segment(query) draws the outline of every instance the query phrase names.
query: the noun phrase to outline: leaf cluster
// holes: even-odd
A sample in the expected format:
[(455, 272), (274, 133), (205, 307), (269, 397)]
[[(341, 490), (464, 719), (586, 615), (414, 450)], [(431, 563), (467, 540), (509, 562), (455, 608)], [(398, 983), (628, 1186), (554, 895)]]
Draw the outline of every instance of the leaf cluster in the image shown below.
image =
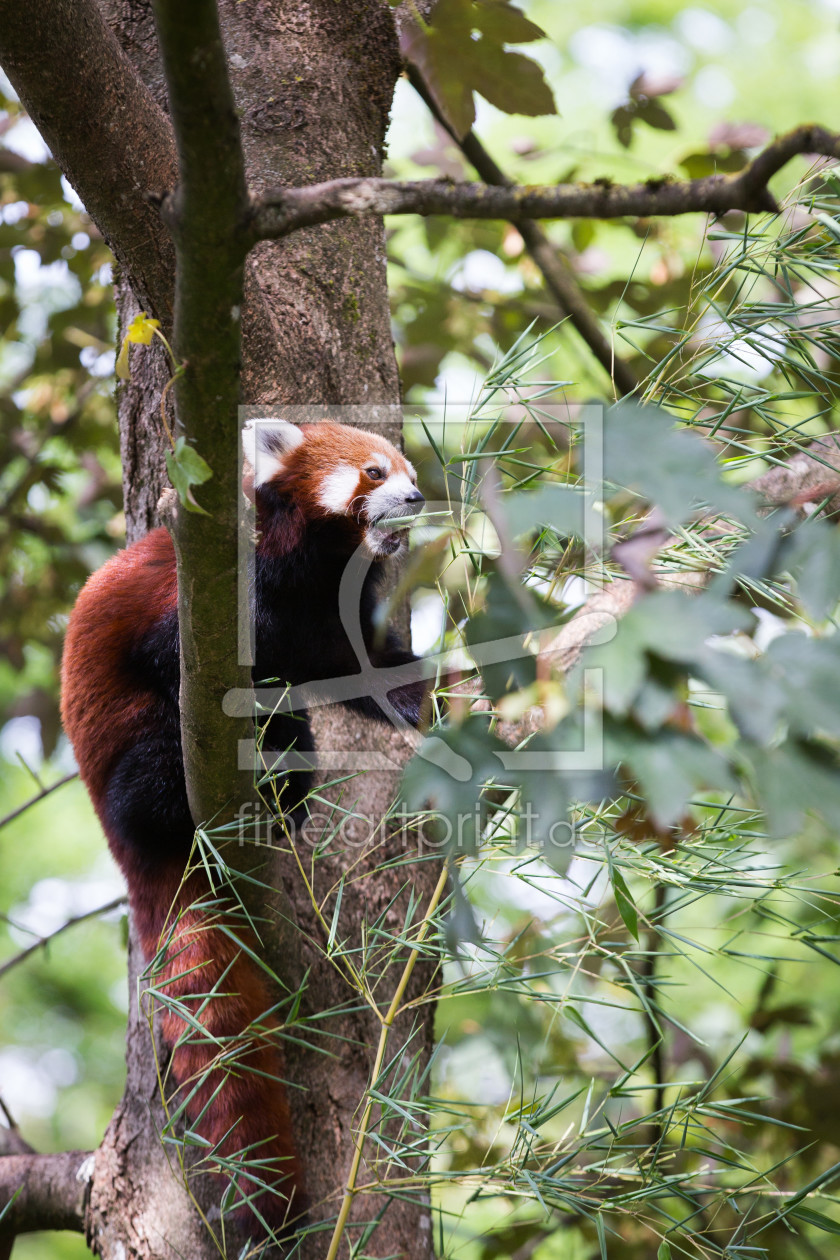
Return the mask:
[[(48, 159), (24, 162), (0, 173), (0, 504), (0, 719), (32, 713), (40, 719), (45, 751), (51, 754), (58, 736), (57, 669), (66, 609), (89, 572), (107, 557), (122, 532), (118, 439), (109, 383), (114, 335), (110, 253), (86, 214), (68, 204), (57, 167)], [(0, 104), (13, 124), (19, 109), (15, 101), (2, 99)]]

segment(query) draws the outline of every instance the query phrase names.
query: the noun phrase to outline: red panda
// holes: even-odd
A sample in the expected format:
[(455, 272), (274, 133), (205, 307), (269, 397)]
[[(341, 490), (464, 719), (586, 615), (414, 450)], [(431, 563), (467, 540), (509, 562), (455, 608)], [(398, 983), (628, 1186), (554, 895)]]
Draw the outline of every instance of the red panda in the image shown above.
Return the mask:
[[(187, 1105), (196, 1129), (225, 1158), (245, 1151), (261, 1162), (260, 1177), (279, 1186), (282, 1195), (264, 1193), (255, 1200), (261, 1215), (274, 1227), (299, 1214), (306, 1197), (292, 1136), (281, 1051), (268, 1012), (273, 1000), (257, 968), (218, 923), (218, 911), (197, 905), (209, 892), (204, 875), (183, 876), (195, 833), (184, 782), (179, 720), (179, 647), (175, 558), (169, 533), (159, 528), (110, 559), (83, 587), (69, 621), (62, 668), (62, 716), (83, 778), (113, 853), (127, 881), (131, 911), (147, 961), (168, 937), (166, 959), (155, 983), (195, 1013), (209, 1037), (185, 1039), (186, 1023), (167, 1005), (160, 1018), (175, 1080), (188, 1094), (204, 1078)], [(256, 502), (258, 533), (255, 561), (255, 682), (270, 679), (296, 685), (361, 671), (339, 614), (338, 588), (349, 558), (362, 547), (371, 561), (361, 589), (361, 628), (370, 659), (377, 668), (417, 660), (390, 633), (377, 648), (373, 628), (380, 560), (405, 548), (406, 530), (388, 526), (391, 519), (408, 516), (424, 504), (413, 467), (395, 447), (379, 435), (328, 422), (297, 427), (285, 421), (256, 421), (246, 426), (242, 441), (251, 467), (245, 486)], [(307, 752), (313, 747), (305, 713), (273, 714), (264, 733), (266, 748)], [(401, 717), (417, 726), (427, 689), (420, 680), (397, 687), (387, 697)], [(213, 1039), (242, 1040), (244, 1071), (214, 1065)], [(345, 702), (373, 719), (388, 720), (372, 697), (363, 695)], [(305, 780), (296, 788), (298, 801), (306, 791)], [(251, 1191), (244, 1174), (239, 1193)]]

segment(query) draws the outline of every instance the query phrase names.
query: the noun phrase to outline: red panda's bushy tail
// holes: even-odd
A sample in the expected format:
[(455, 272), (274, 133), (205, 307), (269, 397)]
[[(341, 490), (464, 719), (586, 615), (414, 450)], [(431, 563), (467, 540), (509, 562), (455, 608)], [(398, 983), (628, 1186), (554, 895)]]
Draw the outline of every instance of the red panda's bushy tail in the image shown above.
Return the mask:
[(149, 921), (137, 923), (146, 956), (153, 960), (147, 973), (159, 1007), (161, 1033), (171, 1053), (170, 1071), (179, 1090), (170, 1100), (170, 1108), (183, 1107), (195, 1132), (212, 1146), (209, 1158), (220, 1157), (222, 1175), (236, 1184), (237, 1215), (246, 1220), (247, 1200), (273, 1229), (282, 1231), (305, 1210), (302, 1174), (295, 1151), (277, 1019), (272, 1013), (272, 994), (249, 950), (255, 951), (250, 932), (232, 917), (226, 918), (217, 901), (201, 903), (201, 890), (191, 878), (179, 889), (162, 934), (157, 932)]

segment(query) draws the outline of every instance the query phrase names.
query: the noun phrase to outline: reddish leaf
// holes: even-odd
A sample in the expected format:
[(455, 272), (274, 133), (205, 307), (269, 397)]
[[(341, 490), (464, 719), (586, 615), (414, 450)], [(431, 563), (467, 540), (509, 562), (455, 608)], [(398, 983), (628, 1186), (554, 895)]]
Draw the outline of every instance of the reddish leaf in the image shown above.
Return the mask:
[(536, 62), (520, 53), (503, 50), (483, 40), (475, 45), (478, 54), (475, 58), (473, 85), (489, 102), (504, 112), (535, 116), (556, 113), (556, 107), (551, 90), (544, 78), (542, 69)]
[(670, 94), (682, 87), (682, 80), (676, 76), (666, 77), (655, 79), (646, 72), (642, 72), (634, 79), (629, 89), (629, 96), (631, 100), (639, 101)]
[(741, 150), (758, 147), (767, 143), (770, 138), (770, 132), (762, 125), (748, 122), (734, 123), (724, 121), (715, 125), (709, 133), (708, 142), (711, 149), (716, 149), (725, 147), (731, 150)]
[(671, 131), (676, 129), (676, 125), (671, 115), (658, 101), (647, 100), (639, 104), (637, 117), (649, 126), (656, 129)]
[(520, 53), (507, 50), (504, 45), (510, 42), (528, 42), (541, 37), (544, 33), (517, 9), (503, 0), (438, 0), (426, 25), (414, 18), (403, 22), (401, 44), (404, 57), (418, 68), (439, 107), (460, 137), (466, 135), (475, 121), (474, 91), (505, 112), (531, 116), (557, 112), (553, 97), (539, 64)]
[[(458, 49), (461, 41), (450, 27), (442, 29), (424, 28), (412, 21), (405, 21), (401, 34), (401, 46), (404, 57), (417, 67), (442, 113), (458, 135), (463, 137), (470, 131), (475, 119), (475, 111), (472, 88), (462, 74), (459, 62)], [(470, 31), (466, 30), (466, 40), (472, 43)], [(447, 5), (451, 0), (442, 0)]]
[(473, 11), (472, 20), (473, 26), (478, 29), (486, 36), (501, 44), (530, 42), (545, 37), (545, 32), (518, 9), (504, 0), (479, 0), (471, 5)]

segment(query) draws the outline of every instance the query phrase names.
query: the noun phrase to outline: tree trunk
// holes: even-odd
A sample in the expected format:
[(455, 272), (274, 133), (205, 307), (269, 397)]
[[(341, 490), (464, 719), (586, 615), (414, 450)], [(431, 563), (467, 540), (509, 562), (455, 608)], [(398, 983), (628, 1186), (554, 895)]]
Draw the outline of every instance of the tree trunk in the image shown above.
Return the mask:
[[(220, 14), (234, 91), (240, 113), (249, 187), (256, 192), (282, 184), (303, 185), (339, 176), (381, 174), (383, 138), (399, 62), (391, 10), (377, 0), (278, 0), (222, 1)], [(391, 439), (398, 437), (399, 388), (390, 331), (383, 226), (379, 220), (344, 221), (257, 246), (246, 263), (242, 398), (250, 406), (357, 404), (351, 420), (363, 425), (385, 419)], [(129, 1026), (127, 1091), (96, 1160), (89, 1214), (91, 1242), (103, 1257), (217, 1256), (196, 1211), (189, 1209), (171, 1150), (172, 1173), (148, 1117), (162, 1123), (147, 1024), (133, 1002)], [(299, 1046), (286, 1053), (294, 1116), (315, 1222), (336, 1217), (353, 1153), (353, 1131), (368, 1082), (380, 1025), (369, 1009), (324, 1020), (323, 1054)], [(345, 783), (341, 803), (371, 822), (347, 826), (333, 855), (317, 865), (318, 896), (323, 899), (352, 862), (354, 875), (343, 896), (340, 927), (346, 938), (389, 906), (387, 926), (399, 933), (406, 896), (400, 894), (409, 868), (379, 869), (390, 849), (363, 841), (390, 804), (407, 750), (400, 736), (337, 709), (312, 715), (318, 747), (373, 750), (386, 768)], [(164, 483), (160, 396), (170, 372), (160, 350), (150, 347), (132, 354), (132, 380), (119, 394), (128, 538), (135, 539), (155, 523), (155, 504)], [(284, 882), (305, 938), (304, 963), (312, 968), (304, 1013), (361, 1005), (319, 948), (326, 943), (305, 887), (291, 864), (278, 860), (275, 875)], [(431, 1217), (423, 1197), (414, 1202), (394, 1199), (366, 1247), (366, 1254), (421, 1259), (431, 1254)], [(107, 21), (159, 104), (166, 110), (166, 96), (149, 9), (105, 0)], [(413, 893), (426, 902), (439, 874), (431, 862), (409, 870)], [(122, 327), (140, 306), (125, 276), (117, 277), (117, 302)], [(385, 1204), (384, 1199), (360, 1195), (352, 1216), (370, 1221)], [(306, 1258), (326, 1255), (330, 1230), (313, 1235), (303, 1247)], [(431, 1008), (426, 1008), (424, 1027), (410, 1047), (427, 1058), (431, 1036)], [(213, 1187), (191, 1184), (213, 1222)], [(418, 967), (408, 994), (421, 994), (430, 977)], [(376, 993), (385, 1006), (400, 971)], [(398, 1020), (391, 1044), (396, 1048), (408, 1035)]]

